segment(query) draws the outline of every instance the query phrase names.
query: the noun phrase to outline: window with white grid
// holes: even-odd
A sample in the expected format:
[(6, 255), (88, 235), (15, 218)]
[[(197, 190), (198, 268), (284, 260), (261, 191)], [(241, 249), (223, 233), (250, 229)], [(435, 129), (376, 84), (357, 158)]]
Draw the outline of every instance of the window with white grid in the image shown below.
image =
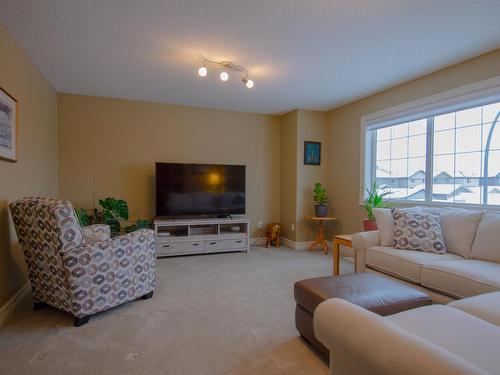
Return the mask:
[(413, 121), (394, 123), (388, 126), (374, 126), (366, 128), (366, 159), (369, 163), (369, 173), (365, 175), (365, 185), (369, 185), (374, 179), (378, 183), (380, 190), (389, 192), (387, 197), (392, 200), (433, 202), (455, 204), (500, 205), (500, 128), (500, 99), (483, 105), (467, 106), (463, 109), (424, 117)]

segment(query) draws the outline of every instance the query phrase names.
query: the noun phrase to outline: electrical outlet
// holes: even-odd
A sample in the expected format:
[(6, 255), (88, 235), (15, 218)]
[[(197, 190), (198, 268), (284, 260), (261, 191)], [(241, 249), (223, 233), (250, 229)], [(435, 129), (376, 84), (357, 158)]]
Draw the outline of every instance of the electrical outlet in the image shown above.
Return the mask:
[(263, 226), (263, 223), (264, 222), (260, 221), (258, 223), (258, 227), (260, 230)]
[(291, 224), (291, 231), (295, 231), (295, 224)]

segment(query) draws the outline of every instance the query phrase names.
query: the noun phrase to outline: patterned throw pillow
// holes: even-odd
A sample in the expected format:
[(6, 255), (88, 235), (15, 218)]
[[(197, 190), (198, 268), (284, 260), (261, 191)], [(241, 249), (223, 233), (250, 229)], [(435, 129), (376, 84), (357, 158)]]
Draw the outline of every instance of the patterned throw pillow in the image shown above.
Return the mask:
[(447, 250), (445, 246), (441, 229), (439, 213), (430, 211), (405, 211), (396, 209), (392, 209), (392, 213), (394, 221), (393, 227), (394, 231), (394, 245), (395, 249), (414, 250), (444, 254)]

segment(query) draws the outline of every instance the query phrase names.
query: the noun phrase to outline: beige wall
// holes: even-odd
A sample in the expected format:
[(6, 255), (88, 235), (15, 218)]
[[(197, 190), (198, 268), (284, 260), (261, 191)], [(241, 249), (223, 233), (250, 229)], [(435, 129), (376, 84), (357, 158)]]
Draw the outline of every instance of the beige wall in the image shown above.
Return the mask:
[(23, 51), (10, 36), (0, 24), (0, 85), (19, 101), (19, 120), (18, 124), (17, 163), (0, 160), (0, 307), (6, 303), (27, 280), (26, 275), (24, 258), (21, 251), (16, 242), (16, 236), (8, 212), (8, 203), (21, 197), (30, 195), (57, 196), (58, 192), (57, 131), (57, 96), (53, 89), (38, 71)]
[(280, 177), (281, 181), (280, 196), (280, 220), (282, 236), (293, 241), (296, 241), (296, 231), (292, 231), (292, 224), (296, 228), (297, 206), (297, 148), (298, 142), (297, 138), (298, 134), (298, 111), (294, 110), (281, 117), (281, 154)]
[(154, 162), (160, 162), (243, 164), (247, 165), (247, 213), (252, 221), (253, 235), (257, 235), (255, 229), (259, 220), (263, 222), (279, 221), (280, 211), (280, 153), (280, 118), (275, 116), (242, 113), (171, 105), (63, 94), (59, 94), (60, 180), (60, 194), (73, 202), (76, 207), (93, 208), (97, 203), (97, 199), (112, 196), (128, 200), (132, 218), (152, 218), (154, 214)]
[[(303, 110), (294, 110), (282, 116), (281, 131), (281, 188), (280, 192), (281, 210), (280, 214), (283, 237), (298, 242), (314, 240), (317, 230), (316, 224), (306, 220), (305, 215), (314, 215), (314, 203), (312, 199), (312, 191), (315, 181), (326, 185), (327, 175), (327, 113), (323, 112)], [(304, 145), (305, 140), (322, 142), (321, 159), (321, 166), (303, 165)], [(292, 232), (292, 223), (296, 228)]]
[[(303, 110), (299, 110), (298, 115), (297, 170), (297, 211), (296, 215), (297, 219), (296, 242), (309, 241), (314, 240), (318, 229), (317, 224), (305, 219), (305, 215), (314, 215), (314, 203), (312, 200), (312, 194), (314, 183), (319, 182), (328, 188), (327, 183), (328, 160), (327, 129), (327, 113), (323, 112)], [(321, 166), (304, 165), (303, 161), (304, 151), (304, 141), (312, 141), (321, 142)]]
[(328, 184), (335, 214), (340, 220), (335, 229), (337, 233), (353, 233), (362, 229), (362, 220), (366, 214), (359, 204), (360, 174), (360, 156), (361, 116), (383, 109), (441, 92), (500, 75), (500, 49), (492, 52), (436, 72), (347, 105), (329, 112), (329, 119), (328, 142), (329, 146), (328, 165)]

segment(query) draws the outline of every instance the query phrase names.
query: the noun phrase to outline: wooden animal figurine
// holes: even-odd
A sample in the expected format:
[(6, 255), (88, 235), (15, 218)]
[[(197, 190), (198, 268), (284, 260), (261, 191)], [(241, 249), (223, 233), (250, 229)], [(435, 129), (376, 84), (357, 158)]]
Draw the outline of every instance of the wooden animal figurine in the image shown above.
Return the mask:
[(278, 249), (280, 246), (280, 239), (281, 235), (280, 228), (280, 224), (278, 223), (271, 223), (267, 225), (267, 232), (266, 236), (267, 238), (266, 243), (266, 247), (269, 248), (274, 242), (274, 244)]

